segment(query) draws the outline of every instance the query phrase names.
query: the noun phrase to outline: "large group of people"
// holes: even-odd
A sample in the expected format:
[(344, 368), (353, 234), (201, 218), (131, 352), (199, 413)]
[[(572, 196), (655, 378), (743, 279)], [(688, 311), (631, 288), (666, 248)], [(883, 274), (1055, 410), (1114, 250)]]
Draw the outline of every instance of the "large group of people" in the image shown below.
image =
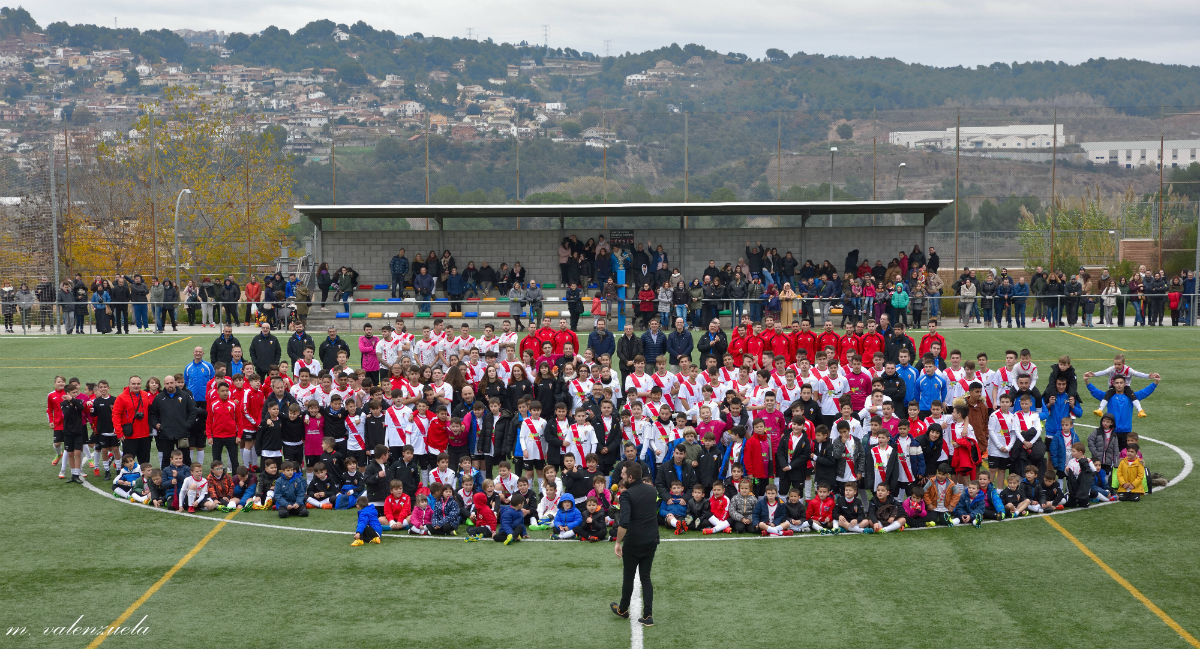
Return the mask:
[[(413, 332), (399, 319), (347, 341), (332, 327), (319, 342), (295, 319), (277, 336), (269, 321), (244, 345), (229, 323), (207, 349), (198, 346), (174, 376), (130, 376), (125, 386), (58, 376), (45, 404), (60, 477), (82, 482), (88, 470), (111, 481), (114, 494), (137, 502), (188, 511), (215, 509), (274, 510), (280, 517), (307, 516), (310, 509), (358, 509), (357, 542), (373, 542), (384, 529), (512, 542), (541, 529), (557, 539), (613, 539), (618, 497), (633, 466), (660, 494), (660, 522), (675, 532), (762, 534), (889, 532), (915, 526), (969, 525), (1113, 499), (1138, 500), (1157, 480), (1144, 466), (1133, 425), (1162, 377), (1130, 368), (1119, 355), (1110, 367), (1079, 374), (1068, 356), (1040, 371), (1028, 349), (1009, 350), (992, 365), (986, 352), (966, 353), (947, 343), (934, 316), (919, 341), (908, 336), (900, 312), (852, 319), (840, 335), (827, 317), (818, 331), (803, 313), (785, 328), (782, 313), (745, 314), (728, 334), (716, 316), (695, 336), (677, 313), (668, 334), (654, 318), (640, 337), (628, 325), (618, 338), (601, 317), (583, 342), (564, 319), (544, 318), (521, 337), (510, 320), (451, 329), (439, 318)], [(1097, 400), (1095, 431), (1076, 431), (1088, 396)]]
[[(887, 317), (893, 322), (920, 327), (925, 320), (955, 313), (962, 326), (1022, 328), (1039, 320), (1050, 326), (1124, 326), (1131, 316), (1133, 326), (1163, 326), (1168, 314), (1172, 325), (1189, 324), (1197, 286), (1193, 272), (1185, 269), (1174, 275), (1141, 267), (1129, 277), (1111, 277), (1107, 269), (1094, 274), (1081, 266), (1072, 276), (1038, 267), (1031, 272), (965, 268), (947, 286), (936, 249), (916, 245), (888, 260), (860, 258), (858, 249), (847, 252), (840, 271), (831, 261), (801, 260), (758, 242), (747, 241), (742, 256), (720, 265), (712, 259), (697, 277), (686, 278), (661, 244), (613, 245), (602, 235), (583, 241), (571, 234), (558, 247), (559, 279), (573, 331), (589, 303), (591, 315), (612, 318), (621, 308), (646, 330), (653, 319), (666, 328), (679, 316), (690, 329), (704, 329), (711, 319), (727, 313), (734, 328), (745, 313), (756, 323), (768, 315), (788, 329), (795, 320), (838, 317), (840, 324)], [(79, 273), (56, 289), (45, 277), (31, 290), (27, 284), (0, 286), (0, 307), (6, 332), (14, 332), (14, 323), (44, 331), (60, 321), (67, 333), (84, 333), (89, 316), (97, 333), (129, 333), (131, 319), (136, 332), (163, 332), (168, 322), (215, 327), (222, 323), (255, 326), (264, 321), (281, 330), (294, 320), (305, 321), (320, 292), (320, 309), (328, 310), (331, 296), (349, 314), (361, 277), (351, 266), (332, 267), (322, 262), (309, 280), (276, 272), (239, 283), (235, 277), (189, 279), (180, 287), (170, 279), (119, 274), (110, 279), (97, 276), (88, 284)], [(534, 322), (540, 321), (546, 294), (520, 262), (467, 261), (462, 267), (449, 249), (410, 256), (400, 248), (388, 263), (392, 298), (408, 298), (411, 287), (418, 311), (428, 313), (436, 296), (449, 300), (449, 311), (461, 311), (466, 299), (506, 297)], [(518, 312), (512, 313), (515, 331), (525, 329)]]

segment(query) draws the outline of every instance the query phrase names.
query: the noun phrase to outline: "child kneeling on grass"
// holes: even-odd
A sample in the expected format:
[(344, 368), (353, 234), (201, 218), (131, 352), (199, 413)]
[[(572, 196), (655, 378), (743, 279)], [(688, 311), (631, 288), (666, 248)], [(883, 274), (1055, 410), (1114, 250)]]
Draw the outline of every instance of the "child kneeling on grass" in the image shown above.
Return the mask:
[(525, 524), (523, 507), (525, 503), (522, 493), (515, 493), (509, 498), (509, 503), (501, 507), (498, 519), (498, 529), (492, 540), (502, 542), (506, 545), (529, 537)]
[(957, 526), (967, 524), (974, 525), (977, 529), (981, 525), (987, 498), (980, 485), (979, 480), (972, 480), (967, 483), (967, 490), (960, 498), (949, 518), (951, 525)]
[[(369, 501), (368, 497), (364, 495), (357, 498), (356, 505), (358, 512), (356, 531), (351, 546), (356, 547), (371, 543), (380, 544), (382, 528), (379, 521), (378, 511)], [(285, 473), (287, 468), (285, 464)]]

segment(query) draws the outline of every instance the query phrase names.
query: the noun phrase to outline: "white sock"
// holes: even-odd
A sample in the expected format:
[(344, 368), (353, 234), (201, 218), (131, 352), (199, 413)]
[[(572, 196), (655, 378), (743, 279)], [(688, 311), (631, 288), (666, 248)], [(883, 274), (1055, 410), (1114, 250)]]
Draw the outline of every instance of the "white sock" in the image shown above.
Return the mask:
[(1043, 511), (1041, 505), (1036, 503), (1031, 503), (1028, 507), (1028, 511), (1035, 513), (1040, 513)]
[(157, 466), (161, 467), (163, 465), (163, 461), (164, 453), (160, 451), (156, 453), (156, 458)]
[(131, 497), (138, 502), (144, 504), (148, 502), (149, 498), (147, 495), (137, 494), (136, 493), (131, 495)]
[(847, 529), (848, 531), (854, 533), (861, 533), (863, 532), (863, 528), (857, 525), (856, 525), (848, 527)]
[(779, 526), (768, 526), (766, 530), (768, 533), (778, 535), (780, 532)]
[(963, 524), (960, 518), (956, 517), (952, 519), (951, 524), (953, 526), (958, 526)]
[(312, 476), (314, 475), (310, 472), (306, 472), (305, 477), (306, 475), (306, 483), (312, 481)]
[(883, 530), (885, 532), (893, 532), (899, 530), (901, 527), (901, 523), (898, 521), (896, 521), (884, 527)]
[(195, 455), (194, 462), (201, 463), (199, 464), (204, 464), (204, 457), (205, 451), (202, 449), (195, 452), (194, 455)]
[(310, 504), (315, 507), (319, 507), (322, 503), (313, 497), (308, 497), (306, 500), (306, 504)]
[[(726, 520), (718, 520), (713, 523), (713, 533), (719, 533), (730, 527), (730, 523)], [(710, 518), (710, 522), (713, 518), (717, 518), (714, 516)]]
[(812, 530), (812, 528), (809, 522), (805, 520), (799, 527), (799, 532), (808, 532)]
[(665, 519), (669, 526), (674, 527), (678, 524), (678, 520), (672, 515), (668, 514)]
[(253, 450), (249, 448), (245, 448), (242, 452), (243, 464), (248, 467), (254, 465), (254, 461)]
[(576, 535), (573, 530), (568, 530), (560, 533), (558, 536), (559, 539), (568, 539), (572, 538)]
[(113, 490), (113, 494), (123, 499), (128, 499), (131, 495), (129, 491), (122, 487), (118, 487)]
[(107, 462), (102, 462), (101, 453), (98, 447), (93, 449), (92, 455), (94, 463), (99, 468), (103, 463), (103, 467), (107, 469)]
[(83, 449), (82, 456), (85, 460), (89, 459), (93, 457), (93, 448), (91, 444), (85, 444)]

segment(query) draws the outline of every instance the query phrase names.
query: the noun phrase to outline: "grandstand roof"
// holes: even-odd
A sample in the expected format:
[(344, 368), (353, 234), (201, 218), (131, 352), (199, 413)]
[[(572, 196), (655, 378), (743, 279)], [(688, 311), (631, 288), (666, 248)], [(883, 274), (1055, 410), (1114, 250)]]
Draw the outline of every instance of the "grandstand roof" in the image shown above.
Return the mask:
[(925, 225), (943, 209), (952, 204), (952, 200), (889, 200), (885, 201), (727, 202), (579, 204), (427, 205), (294, 205), (295, 209), (304, 215), (320, 229), (323, 218), (431, 218), (437, 220), (460, 218), (533, 217), (644, 217), (719, 215), (753, 216), (798, 215), (803, 217), (802, 223), (815, 215), (923, 214)]

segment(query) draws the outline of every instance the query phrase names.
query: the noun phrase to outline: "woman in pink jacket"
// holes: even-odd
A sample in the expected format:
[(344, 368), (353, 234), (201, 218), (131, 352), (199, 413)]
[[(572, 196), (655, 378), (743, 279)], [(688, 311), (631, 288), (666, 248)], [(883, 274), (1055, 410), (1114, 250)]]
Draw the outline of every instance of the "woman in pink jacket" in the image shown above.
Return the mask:
[(380, 378), (379, 374), (380, 364), (376, 351), (376, 346), (379, 341), (379, 339), (373, 335), (373, 329), (370, 323), (363, 324), (363, 334), (358, 341), (358, 345), (361, 356), (361, 366), (364, 373), (367, 377), (370, 377), (375, 385), (379, 385)]

